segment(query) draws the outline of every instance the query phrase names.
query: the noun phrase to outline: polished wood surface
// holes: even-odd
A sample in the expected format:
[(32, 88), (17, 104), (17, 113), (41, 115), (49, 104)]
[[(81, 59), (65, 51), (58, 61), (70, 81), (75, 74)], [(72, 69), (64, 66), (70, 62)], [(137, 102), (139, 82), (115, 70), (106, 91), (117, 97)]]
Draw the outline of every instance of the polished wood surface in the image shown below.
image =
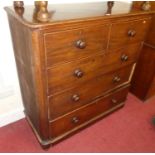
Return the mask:
[[(78, 86), (83, 83), (96, 77), (115, 70), (133, 63), (137, 61), (139, 51), (141, 47), (141, 44), (137, 43), (139, 44), (135, 44), (127, 46), (118, 50), (114, 50), (107, 52), (103, 52), (104, 54), (95, 55), (94, 57), (90, 57), (85, 59), (77, 60), (60, 65), (58, 65), (52, 68), (47, 70), (48, 82), (48, 93), (50, 94), (54, 94), (72, 87), (77, 86)], [(78, 71), (82, 73), (82, 76), (77, 76), (76, 72), (76, 70), (78, 74)], [(129, 58), (126, 60), (124, 60), (124, 56), (126, 56)], [(57, 75), (58, 76), (53, 76), (53, 75)], [(63, 70), (63, 75), (62, 73)]]
[[(50, 132), (51, 138), (57, 137), (60, 136), (65, 133), (70, 131), (84, 123), (99, 115), (112, 108), (122, 103), (126, 100), (126, 97), (128, 92), (128, 88), (126, 88), (124, 89), (119, 91), (114, 94), (111, 94), (98, 100), (97, 100), (89, 105), (79, 109), (79, 110), (76, 111), (68, 114), (63, 117), (51, 122), (50, 125)], [(113, 101), (116, 100), (116, 102)]]
[(155, 94), (155, 75), (150, 85), (150, 87), (147, 94), (146, 98), (148, 99), (154, 96)]
[[(41, 104), (46, 101), (42, 101), (42, 97), (44, 93), (44, 89), (40, 89), (44, 86), (42, 86), (42, 81), (39, 77), (40, 73), (39, 58), (40, 47), (38, 50), (38, 47), (39, 43), (38, 36), (39, 34), (35, 32), (30, 31), (30, 30), (15, 19), (10, 16), (8, 16), (9, 20), (9, 23), (11, 31), (13, 41), (14, 53), (16, 61), (19, 79), (21, 90), (26, 115), (30, 118), (32, 122), (38, 133), (39, 133), (43, 140), (47, 138), (47, 129), (48, 131), (46, 119), (47, 115), (45, 115), (44, 107), (45, 105)], [(44, 125), (44, 128), (40, 128), (43, 127)], [(44, 115), (44, 117), (41, 116)]]
[[(20, 85), (24, 103), (26, 116), (40, 143), (44, 147), (63, 139), (67, 135), (71, 135), (82, 128), (101, 117), (123, 106), (125, 101), (130, 83), (135, 67), (139, 55), (153, 16), (153, 11), (130, 11), (130, 5), (123, 3), (125, 10), (124, 14), (120, 10), (115, 10), (115, 2), (110, 15), (105, 15), (107, 8), (107, 3), (91, 3), (89, 4), (81, 4), (75, 5), (67, 4), (61, 5), (41, 6), (51, 14), (50, 20), (45, 22), (39, 21), (37, 19), (39, 8), (32, 6), (26, 6), (22, 8), (15, 9), (12, 7), (5, 7), (8, 14), (11, 32), (13, 40), (16, 62), (19, 74)], [(92, 5), (94, 9), (92, 12)]]
[(16, 17), (18, 20), (29, 27), (34, 28), (43, 27), (41, 28), (48, 26), (55, 24), (55, 23), (59, 24), (70, 21), (68, 20), (72, 20), (74, 22), (76, 22), (78, 20), (85, 20), (89, 21), (101, 19), (99, 20), (106, 20), (110, 18), (113, 18), (122, 16), (126, 17), (133, 16), (137, 16), (137, 14), (142, 15), (153, 13), (154, 13), (154, 11), (150, 11), (146, 12), (139, 10), (134, 11), (131, 9), (131, 5), (130, 3), (122, 2), (117, 2), (119, 7), (119, 5), (122, 6), (115, 9), (115, 7), (116, 3), (113, 8), (110, 16), (105, 14), (107, 13), (107, 2), (97, 2), (99, 3), (93, 2), (95, 3), (79, 3), (78, 5), (76, 4), (58, 4), (48, 5), (48, 11), (50, 14), (50, 20), (47, 22), (41, 22), (36, 19), (36, 14), (35, 16), (36, 11), (34, 6), (25, 6), (24, 8), (24, 12), (22, 16), (23, 17), (17, 15), (14, 9), (14, 7), (6, 7), (5, 10)]
[[(110, 39), (111, 37), (110, 42), (109, 48), (111, 49), (115, 49), (120, 47), (126, 44), (129, 44), (138, 42), (143, 41), (146, 35), (150, 25), (151, 19), (147, 18), (145, 20), (145, 18), (143, 19), (130, 22), (118, 23), (114, 24), (113, 23), (112, 30), (111, 34)], [(139, 26), (140, 25), (142, 26)]]
[[(76, 4), (56, 4), (48, 5), (48, 12), (51, 12), (52, 14), (52, 15), (49, 22), (61, 21), (75, 19), (94, 17), (102, 16), (106, 16), (107, 10), (108, 9), (107, 2), (101, 2), (99, 3), (78, 3), (78, 5)], [(35, 12), (35, 7), (33, 6), (25, 6), (25, 11), (23, 15), (24, 21), (24, 22), (36, 24), (40, 22), (38, 21), (37, 21), (33, 18), (34, 10)], [(113, 10), (111, 11), (112, 13), (117, 15), (117, 14), (126, 13), (128, 14), (131, 13), (130, 10), (130, 4), (128, 3), (118, 2), (124, 6), (124, 8), (123, 10), (119, 9), (115, 10), (115, 12), (113, 13)], [(36, 5), (34, 6), (39, 6), (40, 7), (44, 6), (41, 4), (47, 1), (38, 1)], [(12, 7), (7, 8), (12, 12), (14, 12), (14, 8)], [(92, 11), (93, 8), (93, 13)], [(39, 10), (40, 12), (40, 9)]]
[(154, 46), (155, 48), (155, 36), (154, 38), (155, 34), (155, 16), (154, 14), (152, 21), (149, 31), (149, 35), (148, 33), (146, 43), (152, 45), (150, 46)]
[[(76, 109), (76, 108), (81, 106), (90, 102), (95, 98), (100, 96), (104, 94), (108, 91), (110, 91), (113, 89), (115, 89), (122, 86), (126, 84), (129, 84), (130, 80), (130, 75), (132, 70), (132, 66), (128, 66), (128, 67), (120, 69), (121, 70), (112, 71), (112, 72), (102, 76), (97, 77), (94, 79), (90, 81), (88, 81), (74, 88), (57, 95), (49, 97), (49, 101), (50, 119), (53, 119), (66, 113)], [(79, 98), (79, 100), (77, 101), (72, 97), (76, 94)], [(116, 79), (120, 78), (119, 79), (119, 80)]]
[[(147, 34), (147, 36), (143, 47), (140, 56), (133, 78), (132, 82), (131, 91), (134, 94), (142, 100), (144, 101), (154, 96), (155, 94), (155, 86), (154, 82), (155, 74), (155, 37), (155, 17), (154, 15), (149, 30), (149, 31)], [(144, 2), (137, 2), (134, 4), (134, 8), (136, 9), (140, 9), (142, 7), (142, 3)], [(151, 4), (151, 10), (155, 10), (155, 2), (150, 2), (152, 1), (148, 2)]]
[[(146, 45), (144, 45), (142, 50), (141, 53), (140, 57), (137, 64), (134, 75), (132, 80), (131, 91), (134, 94), (138, 97), (143, 100), (145, 100), (154, 95), (155, 95), (154, 88), (153, 79), (155, 76), (155, 48), (149, 47)], [(152, 90), (152, 92), (150, 91)], [(151, 90), (150, 89), (151, 87)]]
[[(109, 30), (109, 26), (108, 24), (106, 25), (100, 25), (94, 28), (95, 27), (84, 27), (81, 29), (74, 29), (67, 31), (55, 33), (49, 33), (45, 34), (45, 44), (47, 59), (47, 66), (49, 67), (53, 65), (53, 64), (65, 62), (76, 59), (88, 56), (89, 55), (93, 55), (100, 52), (101, 51), (105, 50), (107, 47)], [(77, 45), (79, 41), (83, 43), (85, 47), (81, 48), (80, 49), (80, 45)], [(53, 45), (54, 43), (54, 47)]]
[[(38, 115), (35, 91), (34, 76), (34, 68), (31, 66), (33, 57), (32, 51), (32, 47), (30, 46), (31, 42), (30, 37), (31, 33), (30, 32), (26, 27), (22, 27), (20, 23), (17, 21), (13, 19), (9, 16), (9, 23), (12, 34), (12, 38), (14, 43), (14, 53), (17, 65), (18, 74), (20, 77), (19, 81), (20, 83), (22, 94), (24, 104), (25, 108), (25, 112), (32, 118), (32, 121), (37, 130), (39, 130), (39, 123), (38, 121), (39, 117)], [(19, 45), (19, 43), (22, 39), (22, 41)], [(24, 33), (24, 37), (23, 35)]]

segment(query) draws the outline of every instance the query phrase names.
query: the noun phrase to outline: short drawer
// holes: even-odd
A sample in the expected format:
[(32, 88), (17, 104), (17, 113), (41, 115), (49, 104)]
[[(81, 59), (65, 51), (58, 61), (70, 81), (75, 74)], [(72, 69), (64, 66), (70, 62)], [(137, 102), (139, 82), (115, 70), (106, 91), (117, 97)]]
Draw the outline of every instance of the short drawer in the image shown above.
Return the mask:
[(150, 18), (146, 18), (146, 19), (139, 20), (126, 22), (122, 22), (114, 24), (112, 26), (110, 37), (109, 49), (115, 49), (120, 47), (126, 45), (137, 42), (140, 42), (144, 40), (150, 25), (151, 20)]
[(109, 31), (109, 25), (99, 25), (101, 26), (92, 27), (88, 27), (79, 29), (64, 31), (56, 33), (48, 33), (44, 35), (45, 41), (45, 45), (46, 57), (47, 67), (49, 67), (56, 64), (64, 62), (67, 62), (75, 59), (75, 60), (83, 57), (87, 57), (88, 55), (92, 55), (97, 53), (107, 48), (108, 37)]
[(101, 96), (107, 92), (126, 84), (130, 82), (130, 74), (133, 67), (134, 66), (130, 65), (125, 68), (120, 69), (114, 72), (111, 72), (105, 75), (97, 77), (94, 79), (85, 83), (74, 88), (59, 94), (49, 97), (49, 115), (51, 120), (52, 120), (71, 111), (76, 109), (77, 108), (85, 105), (89, 103), (96, 98), (100, 96)]
[(128, 46), (127, 46), (118, 50), (114, 50), (110, 51), (105, 54), (100, 54), (93, 57), (72, 62), (61, 65), (56, 66), (53, 68), (47, 70), (48, 86), (48, 94), (54, 94), (60, 92), (60, 91), (79, 86), (81, 84), (98, 76), (106, 73), (120, 68), (121, 67), (126, 66), (130, 64), (135, 62), (139, 53), (141, 45), (141, 44), (137, 43), (139, 44), (135, 44)]
[(87, 125), (97, 119), (105, 115), (105, 113), (109, 113), (109, 112), (113, 111), (119, 107), (121, 107), (126, 99), (128, 91), (128, 87), (121, 89), (116, 92), (97, 100), (89, 105), (75, 111), (50, 123), (50, 134), (51, 138), (57, 138), (55, 137), (66, 135), (78, 129)]

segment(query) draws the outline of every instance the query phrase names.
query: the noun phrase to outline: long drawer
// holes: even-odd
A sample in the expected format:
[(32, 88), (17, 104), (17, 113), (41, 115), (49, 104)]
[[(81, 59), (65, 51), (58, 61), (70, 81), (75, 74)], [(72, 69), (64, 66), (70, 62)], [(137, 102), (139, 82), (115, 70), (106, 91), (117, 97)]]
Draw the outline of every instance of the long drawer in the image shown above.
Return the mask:
[(130, 82), (130, 76), (133, 66), (134, 65), (131, 65), (124, 68), (114, 71), (102, 76), (100, 76), (79, 86), (59, 94), (49, 97), (49, 115), (51, 120), (52, 120), (71, 111), (76, 109), (77, 108), (89, 103), (94, 99), (102, 95), (108, 91), (110, 91), (123, 85)]
[(133, 44), (125, 47), (118, 50), (114, 50), (110, 51), (105, 54), (101, 54), (97, 55), (94, 57), (92, 57), (78, 61), (67, 63), (63, 65), (59, 65), (55, 67), (48, 70), (47, 69), (48, 85), (48, 94), (54, 94), (66, 89), (78, 86), (82, 83), (94, 78), (100, 75), (102, 75), (113, 70), (115, 70), (121, 67), (123, 67), (135, 62), (137, 58), (141, 44), (137, 43), (139, 44)]
[(80, 128), (88, 124), (98, 118), (104, 115), (106, 111), (108, 113), (119, 107), (119, 104), (123, 105), (122, 104), (126, 99), (128, 91), (128, 87), (121, 89), (116, 92), (111, 94), (107, 96), (97, 100), (89, 105), (75, 111), (50, 123), (50, 134), (51, 138), (55, 138), (59, 136), (63, 136), (62, 137)]
[(123, 22), (112, 24), (111, 32), (110, 34), (110, 38), (109, 49), (115, 49), (120, 47), (126, 45), (137, 42), (140, 42), (144, 40), (150, 25), (151, 19), (150, 17), (145, 19), (132, 21), (127, 22)]
[(64, 31), (59, 32), (55, 33), (47, 33), (44, 35), (46, 56), (47, 67), (49, 67), (56, 64), (69, 61), (80, 58), (95, 54), (107, 48), (108, 37), (109, 31), (109, 25), (99, 25), (101, 26), (91, 27), (86, 27), (79, 29), (75, 29)]

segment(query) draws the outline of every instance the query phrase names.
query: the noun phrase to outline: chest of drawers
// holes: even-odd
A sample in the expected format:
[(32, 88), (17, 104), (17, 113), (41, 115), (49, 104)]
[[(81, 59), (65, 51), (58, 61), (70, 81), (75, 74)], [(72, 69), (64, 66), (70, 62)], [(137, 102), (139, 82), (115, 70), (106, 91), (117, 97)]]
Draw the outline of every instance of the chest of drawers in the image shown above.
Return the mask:
[(75, 15), (71, 16), (66, 14), (59, 17), (60, 13), (56, 9), (51, 18), (48, 22), (40, 22), (36, 20), (33, 7), (18, 8), (6, 7), (11, 31), (20, 84), (26, 117), (42, 146), (47, 146), (56, 142), (62, 139), (108, 114), (123, 106), (127, 96), (130, 83), (143, 41), (150, 25), (152, 14), (151, 12), (140, 12), (106, 16), (106, 15), (100, 12), (95, 16), (89, 15), (90, 11), (88, 9), (86, 15), (82, 17), (74, 10)]

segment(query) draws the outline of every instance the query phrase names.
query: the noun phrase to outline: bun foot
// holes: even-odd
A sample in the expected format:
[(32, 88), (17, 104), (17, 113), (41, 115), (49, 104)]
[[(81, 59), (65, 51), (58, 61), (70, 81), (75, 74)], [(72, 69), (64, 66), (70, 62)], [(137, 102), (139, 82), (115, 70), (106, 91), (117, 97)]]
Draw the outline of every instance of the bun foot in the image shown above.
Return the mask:
[(41, 146), (44, 150), (48, 150), (50, 148), (51, 144), (44, 144), (46, 145), (41, 144)]

